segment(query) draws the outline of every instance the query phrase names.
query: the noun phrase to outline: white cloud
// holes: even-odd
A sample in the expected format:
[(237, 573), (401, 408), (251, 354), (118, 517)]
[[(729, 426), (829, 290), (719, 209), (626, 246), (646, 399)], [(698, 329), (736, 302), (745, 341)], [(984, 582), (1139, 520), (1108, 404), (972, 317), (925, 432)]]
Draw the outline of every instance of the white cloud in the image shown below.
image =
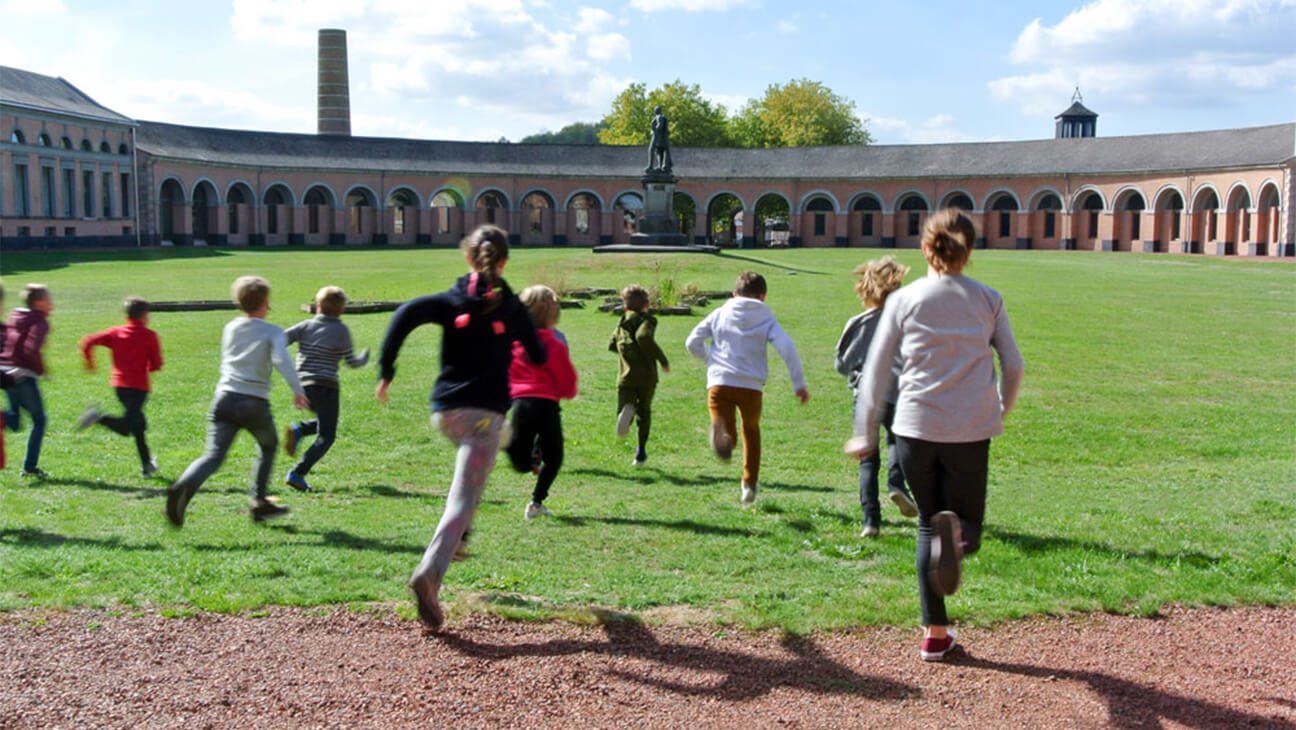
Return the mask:
[(705, 11), (722, 11), (749, 4), (752, 0), (630, 0), (630, 6), (645, 12), (654, 12), (666, 10), (682, 10), (690, 12)]
[(709, 101), (715, 104), (719, 104), (723, 106), (727, 114), (732, 115), (744, 107), (750, 99), (748, 96), (739, 94), (714, 94), (703, 91), (702, 96)]
[(1023, 29), (1009, 53), (1010, 61), (1039, 70), (989, 81), (989, 89), (995, 98), (1014, 103), (1029, 115), (1052, 115), (1064, 108), (1076, 84), (1101, 111), (1112, 111), (1124, 106), (1162, 106), (1167, 108), (1221, 105), (1288, 93), (1296, 84), (1296, 0), (1095, 0), (1049, 27), (1037, 18)]
[(28, 0), (6, 0), (0, 3), (0, 15), (11, 17), (17, 15), (59, 15), (66, 12), (66, 8), (62, 0), (41, 0), (35, 3)]
[(590, 57), (597, 60), (610, 60), (616, 58), (630, 59), (631, 47), (630, 40), (620, 33), (606, 33), (589, 36), (587, 52)]
[(582, 7), (577, 10), (578, 20), (571, 29), (578, 33), (598, 33), (612, 23), (614, 17), (605, 10), (598, 8)]
[(775, 28), (779, 33), (786, 34), (794, 34), (799, 30), (798, 26), (793, 22), (785, 20), (781, 20), (776, 24)]
[(137, 119), (162, 120), (173, 123), (241, 129), (274, 129), (283, 131), (314, 132), (316, 119), (314, 108), (268, 99), (246, 91), (229, 89), (194, 79), (110, 80), (97, 88), (103, 92), (97, 99), (111, 108)]
[(958, 130), (953, 115), (937, 114), (926, 119), (916, 125), (905, 119), (864, 114), (859, 116), (869, 132), (883, 144), (926, 144), (977, 141), (976, 137)]

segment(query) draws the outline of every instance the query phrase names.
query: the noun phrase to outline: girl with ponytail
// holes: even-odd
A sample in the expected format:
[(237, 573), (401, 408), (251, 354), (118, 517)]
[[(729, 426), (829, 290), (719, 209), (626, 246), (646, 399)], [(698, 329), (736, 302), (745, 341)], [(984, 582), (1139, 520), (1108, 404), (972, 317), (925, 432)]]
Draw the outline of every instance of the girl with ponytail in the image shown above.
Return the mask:
[[(972, 222), (956, 209), (936, 211), (925, 223), (920, 245), (928, 266), (927, 276), (888, 296), (861, 375), (855, 418), (855, 437), (846, 442), (846, 451), (861, 458), (874, 454), (888, 394), (899, 380), (892, 427), (901, 468), (918, 508), (917, 566), (922, 617), (926, 629), (920, 652), (922, 660), (941, 661), (956, 643), (945, 612), (944, 596), (954, 594), (960, 582), (962, 557), (979, 549), (985, 502), (990, 438), (1003, 432), (1003, 418), (1014, 404), (1025, 368), (999, 292), (962, 274), (976, 236)], [(898, 353), (902, 366), (897, 379), (891, 367)], [(997, 354), (1002, 377), (996, 379), (994, 359)]]
[(472, 520), (505, 433), (505, 414), (510, 404), (509, 375), (513, 343), (517, 341), (531, 362), (541, 366), (548, 357), (530, 316), (501, 275), (508, 259), (507, 234), (497, 226), (483, 225), (464, 238), (460, 245), (469, 269), (448, 291), (408, 301), (395, 312), (384, 339), (379, 362), (380, 376), (375, 397), (385, 406), (389, 387), (396, 373), (395, 362), (404, 340), (413, 329), (430, 322), (442, 326), (441, 369), (431, 396), (432, 423), (457, 446), (454, 476), (441, 519), (421, 561), (409, 581), (422, 622), (431, 630), (438, 630), (444, 621), (438, 598), (443, 577)]

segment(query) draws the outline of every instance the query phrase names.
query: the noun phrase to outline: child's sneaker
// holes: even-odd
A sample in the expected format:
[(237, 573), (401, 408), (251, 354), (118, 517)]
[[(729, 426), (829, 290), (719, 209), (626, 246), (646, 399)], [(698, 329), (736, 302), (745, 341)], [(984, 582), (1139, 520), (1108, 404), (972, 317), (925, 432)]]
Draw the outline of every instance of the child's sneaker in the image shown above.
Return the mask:
[(713, 451), (721, 460), (728, 461), (732, 458), (733, 442), (724, 426), (718, 422), (712, 421), (710, 428), (710, 444)]
[(629, 434), (630, 427), (635, 415), (635, 406), (632, 404), (626, 404), (619, 413), (616, 423), (616, 434), (618, 438), (624, 438)]
[(298, 491), (303, 492), (309, 492), (313, 491), (311, 487), (303, 477), (299, 475), (294, 471), (289, 471), (284, 480), (285, 484), (292, 487)]
[(171, 524), (178, 528), (183, 526), (185, 513), (190, 497), (186, 491), (178, 488), (174, 485), (170, 485), (167, 490), (167, 500), (165, 508), (165, 514)]
[(525, 520), (532, 520), (542, 516), (547, 517), (553, 516), (551, 511), (541, 503), (533, 502), (525, 507), (524, 516)]
[(928, 638), (924, 638), (920, 650), (921, 658), (925, 661), (942, 661), (949, 652), (953, 650), (956, 644), (956, 637), (955, 632), (948, 629), (946, 637), (940, 639)]
[(141, 467), (141, 477), (147, 479), (156, 477), (159, 473), (159, 467), (156, 458), (150, 457), (149, 461)]
[(928, 572), (929, 583), (934, 591), (942, 595), (952, 595), (958, 590), (961, 574), (962, 544), (960, 519), (953, 511), (941, 511), (932, 516), (931, 525), (934, 532), (930, 549), (930, 566)]
[(636, 450), (632, 463), (633, 466), (638, 467), (644, 466), (646, 464), (647, 456), (646, 450), (642, 447), (641, 447)]
[(45, 479), (50, 477), (49, 473), (39, 468), (29, 470), (27, 469), (23, 469), (19, 472), (21, 477), (25, 477), (39, 479)]
[(880, 536), (880, 529), (878, 525), (870, 523), (866, 523), (859, 536), (860, 538), (874, 539)]
[(890, 497), (896, 505), (903, 516), (912, 518), (918, 515), (917, 507), (910, 495), (903, 491), (893, 489), (890, 493)]
[(754, 484), (749, 484), (744, 481), (741, 485), (741, 494), (740, 501), (743, 507), (750, 507), (755, 501), (758, 487)]
[(82, 431), (99, 422), (103, 416), (99, 409), (97, 404), (91, 404), (86, 407), (76, 423), (75, 427), (77, 431)]
[(263, 498), (252, 499), (250, 512), (252, 520), (256, 522), (260, 522), (280, 518), (286, 516), (290, 510), (285, 506), (279, 505)]
[(423, 575), (414, 575), (408, 584), (416, 602), (416, 606), (420, 619), (429, 630), (434, 631), (440, 629), (444, 622), (444, 615), (439, 604), (439, 595), (440, 582), (431, 576)]
[(301, 428), (297, 423), (286, 425), (285, 430), (283, 443), (285, 451), (290, 457), (295, 455), (296, 448), (298, 443), (303, 436)]

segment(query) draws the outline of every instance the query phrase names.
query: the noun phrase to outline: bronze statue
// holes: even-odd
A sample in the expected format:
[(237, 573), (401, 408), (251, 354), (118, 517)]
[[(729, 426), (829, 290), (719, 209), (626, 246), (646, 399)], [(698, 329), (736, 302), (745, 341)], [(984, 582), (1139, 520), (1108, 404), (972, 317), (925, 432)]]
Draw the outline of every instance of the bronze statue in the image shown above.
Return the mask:
[(660, 106), (656, 106), (651, 124), (652, 135), (650, 143), (650, 162), (645, 172), (652, 173), (671, 173), (672, 165), (669, 147), (669, 123)]

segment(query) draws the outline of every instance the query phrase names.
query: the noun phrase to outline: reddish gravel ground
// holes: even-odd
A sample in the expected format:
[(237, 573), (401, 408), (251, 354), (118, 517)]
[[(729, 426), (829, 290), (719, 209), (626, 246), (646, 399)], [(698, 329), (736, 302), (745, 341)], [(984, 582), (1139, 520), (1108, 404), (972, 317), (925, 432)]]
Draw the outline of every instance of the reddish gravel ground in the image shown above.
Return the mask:
[(964, 649), (944, 664), (926, 664), (917, 658), (917, 630), (891, 629), (800, 637), (710, 627), (646, 626), (623, 620), (592, 626), (518, 623), (481, 616), (460, 619), (439, 637), (425, 637), (415, 623), (361, 613), (276, 609), (261, 617), (209, 615), (185, 619), (112, 617), (99, 612), (0, 614), (0, 728), (173, 727), (349, 728), (356, 727), (648, 727), (1123, 728), (1296, 728), (1296, 608), (1175, 609), (1156, 619), (1093, 615), (1025, 620), (989, 629), (963, 628)]

